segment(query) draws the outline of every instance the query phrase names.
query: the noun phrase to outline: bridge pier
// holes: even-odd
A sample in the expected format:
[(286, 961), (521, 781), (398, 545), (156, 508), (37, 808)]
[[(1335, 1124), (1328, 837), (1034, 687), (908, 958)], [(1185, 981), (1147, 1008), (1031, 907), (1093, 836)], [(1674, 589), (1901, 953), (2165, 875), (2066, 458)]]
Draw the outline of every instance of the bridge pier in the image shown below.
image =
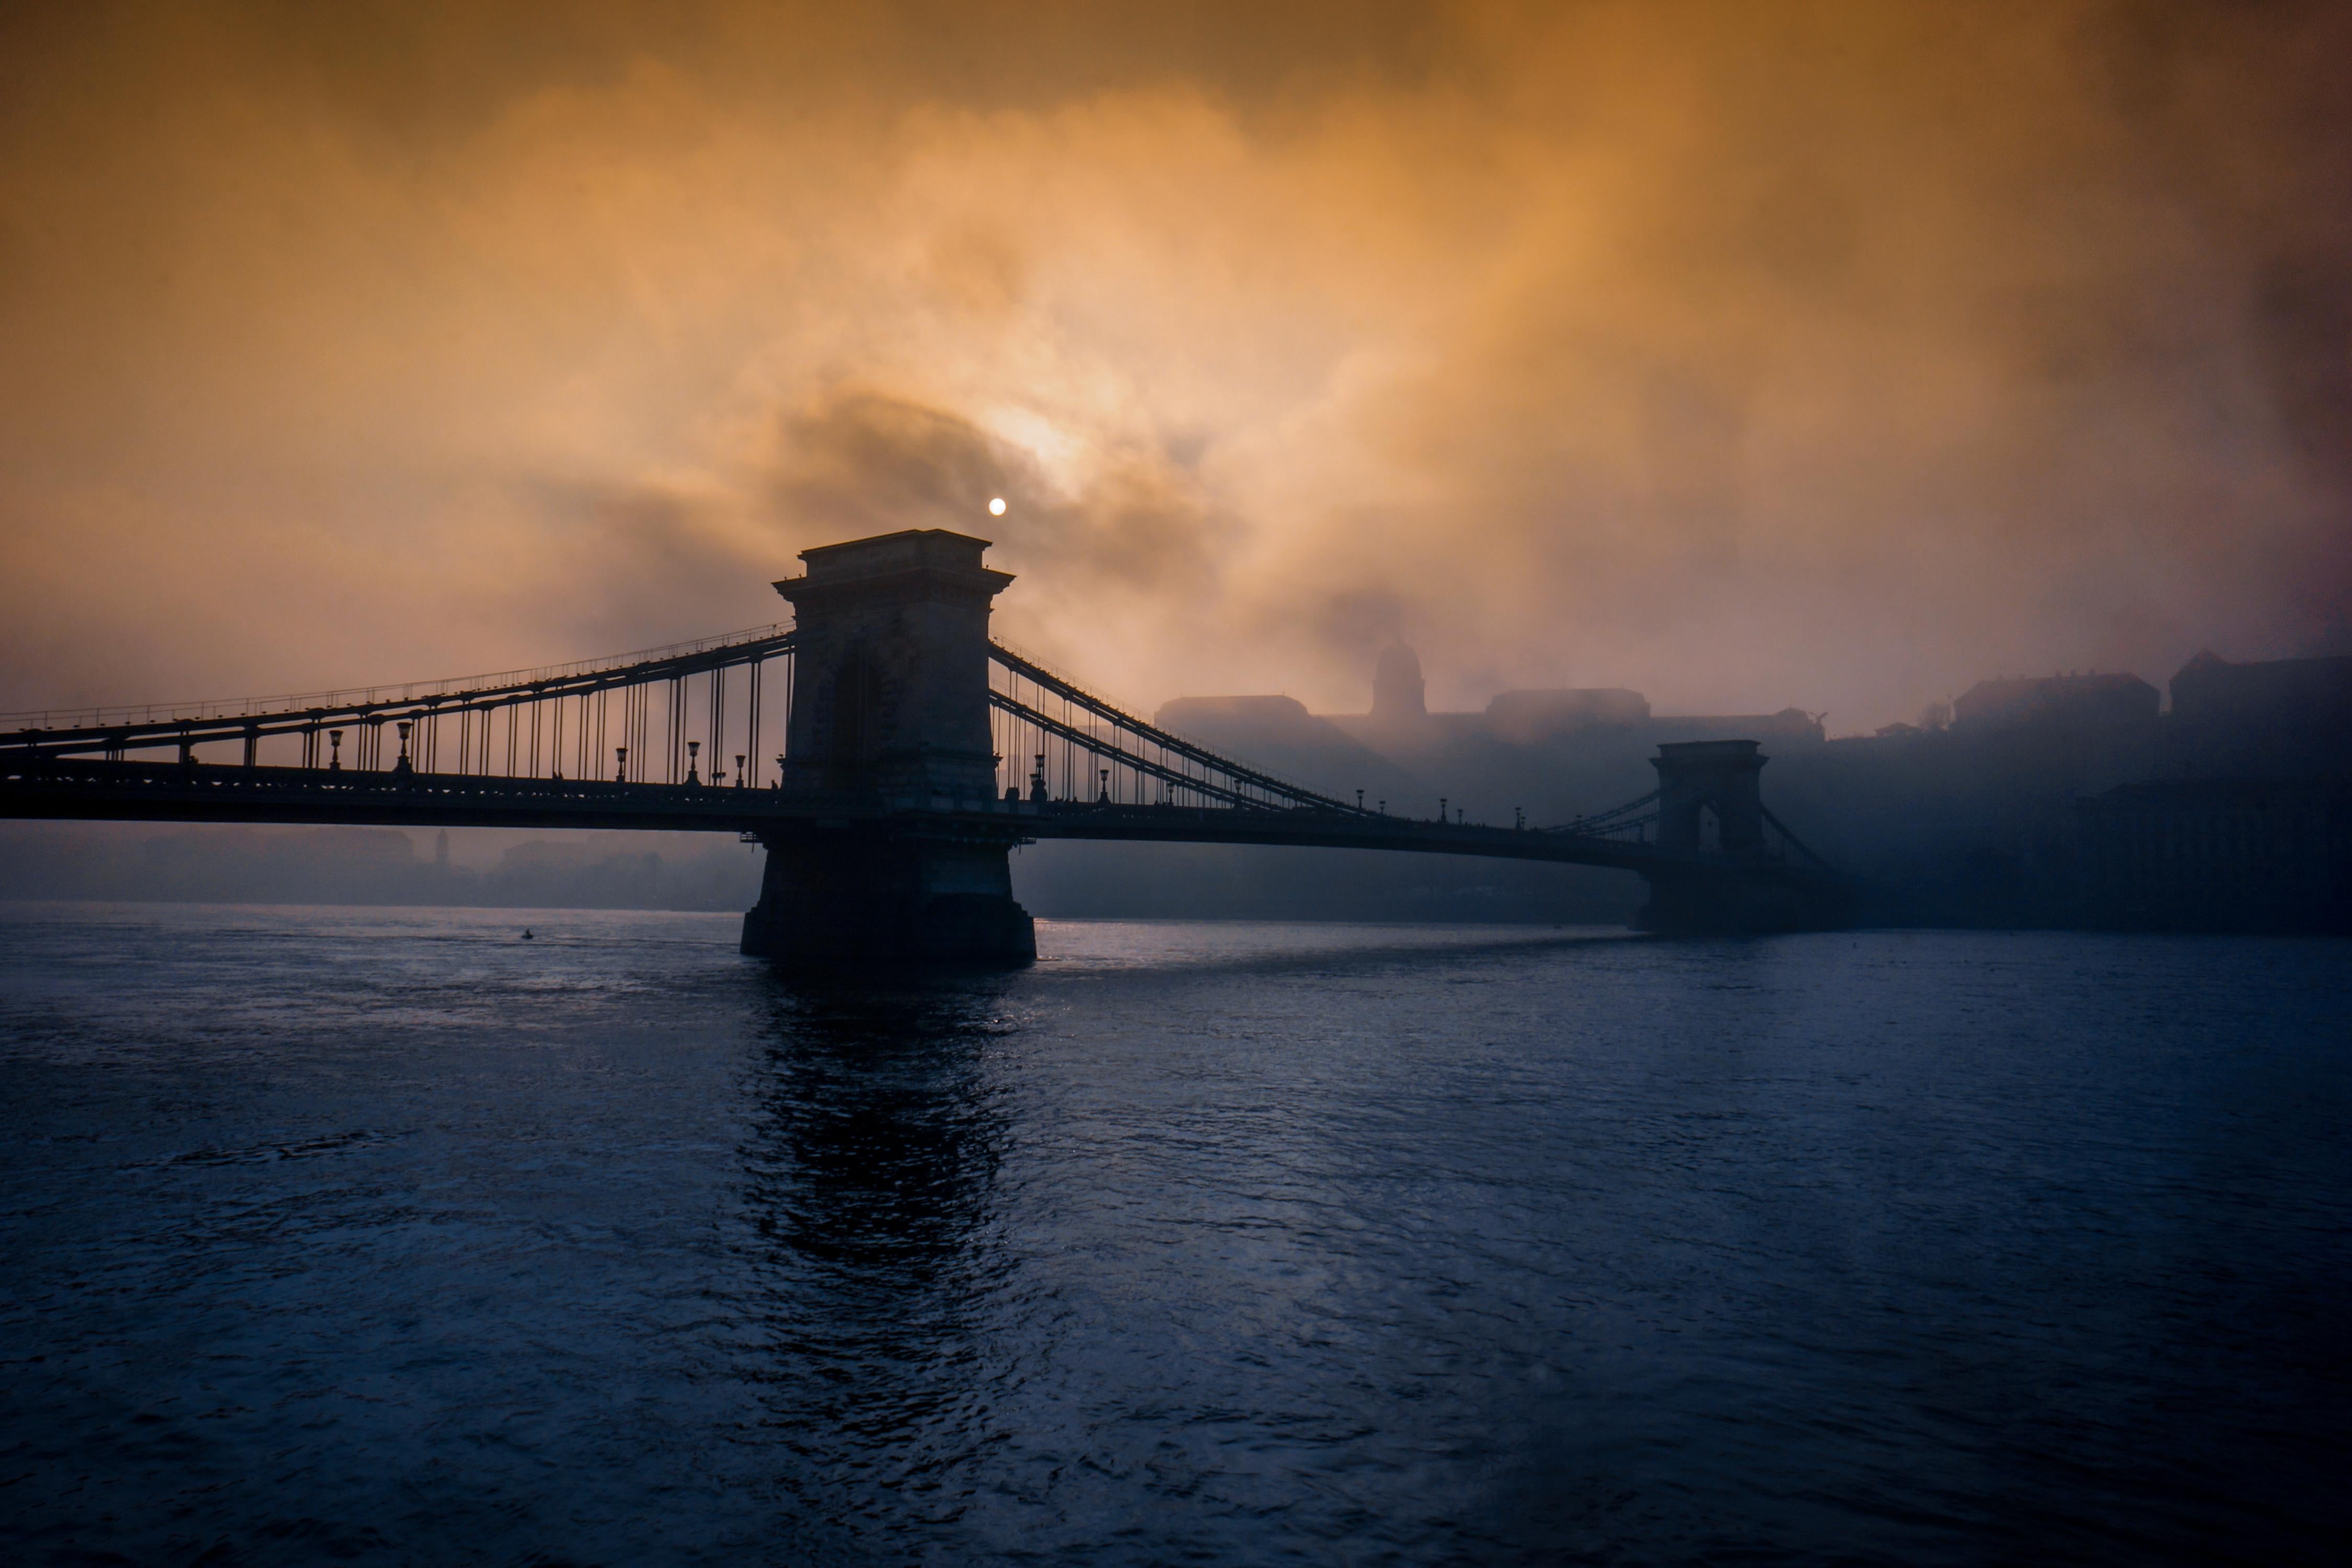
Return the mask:
[(803, 551), (806, 574), (774, 584), (796, 610), (796, 652), (784, 787), (867, 805), (878, 814), (762, 835), (769, 852), (760, 903), (746, 916), (742, 950), (794, 969), (917, 963), (1015, 964), (1034, 961), (1034, 922), (1012, 895), (1008, 857), (1015, 834), (985, 836), (888, 819), (894, 814), (993, 802), (997, 764), (988, 711), (991, 602), (1013, 578), (982, 563), (989, 542), (940, 530), (917, 530)]
[(1033, 963), (1036, 952), (1033, 919), (1012, 896), (1008, 841), (860, 825), (764, 837), (767, 857), (760, 900), (745, 916), (740, 951), (796, 973), (885, 967), (907, 963), (1013, 966)]
[(1778, 878), (1695, 868), (1643, 871), (1650, 897), (1633, 921), (1636, 929), (1668, 935), (1686, 936), (1753, 934), (1841, 929), (1852, 923), (1851, 901), (1842, 891), (1813, 879)]

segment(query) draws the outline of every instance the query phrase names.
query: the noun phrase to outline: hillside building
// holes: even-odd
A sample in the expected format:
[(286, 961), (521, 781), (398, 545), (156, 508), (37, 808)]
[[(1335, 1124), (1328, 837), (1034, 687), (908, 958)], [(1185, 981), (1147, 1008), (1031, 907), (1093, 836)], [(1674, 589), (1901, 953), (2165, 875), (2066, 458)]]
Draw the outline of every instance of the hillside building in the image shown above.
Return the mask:
[(2092, 673), (2029, 678), (2006, 678), (1979, 681), (1953, 702), (1954, 727), (1963, 730), (2042, 724), (2153, 724), (2162, 703), (2157, 689), (2137, 676), (2126, 673)]

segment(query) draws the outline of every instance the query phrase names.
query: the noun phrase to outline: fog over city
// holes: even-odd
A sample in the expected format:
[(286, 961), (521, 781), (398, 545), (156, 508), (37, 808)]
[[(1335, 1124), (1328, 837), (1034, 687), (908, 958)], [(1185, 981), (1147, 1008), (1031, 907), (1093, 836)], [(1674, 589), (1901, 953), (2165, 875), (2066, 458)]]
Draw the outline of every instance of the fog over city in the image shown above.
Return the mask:
[(9, 1415), (0, 1540), (32, 1563), (2305, 1563), (2343, 1558), (2352, 1167), (2352, 0), (27, 0), (0, 5), (0, 1208)]
[(1372, 656), (1394, 637), (1421, 652), (1436, 707), (1478, 707), (1504, 688), (1630, 686), (1668, 712), (1827, 711), (1832, 732), (1866, 732), (1998, 672), (2131, 668), (2158, 683), (2202, 646), (2242, 659), (2341, 649), (2352, 563), (2352, 126), (2344, 79), (2352, 14), (2321, 5), (1644, 4), (1524, 7), (578, 6), (490, 18), (468, 5), (12, 8), (0, 34), (0, 708), (281, 691), (533, 665), (784, 618), (769, 586), (807, 545), (911, 525), (982, 532), (1019, 581), (1000, 603), (999, 631), (1142, 711), (1185, 694), (1283, 690), (1323, 712), (1363, 710)]

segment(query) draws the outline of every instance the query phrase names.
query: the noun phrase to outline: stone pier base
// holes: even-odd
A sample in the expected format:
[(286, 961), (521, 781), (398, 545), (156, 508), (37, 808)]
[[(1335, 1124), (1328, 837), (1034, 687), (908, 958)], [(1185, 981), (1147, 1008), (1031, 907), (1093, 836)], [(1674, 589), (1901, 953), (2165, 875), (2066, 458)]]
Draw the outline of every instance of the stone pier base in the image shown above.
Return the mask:
[(767, 858), (760, 901), (745, 917), (740, 951), (769, 959), (780, 969), (806, 973), (934, 964), (1013, 967), (1035, 961), (1034, 921), (1011, 894), (1008, 844), (871, 829), (837, 829), (782, 837), (766, 842)]
[(1819, 881), (1727, 876), (1648, 874), (1649, 899), (1633, 921), (1637, 929), (1670, 935), (1745, 934), (1844, 929), (1854, 921), (1852, 897), (1846, 889)]

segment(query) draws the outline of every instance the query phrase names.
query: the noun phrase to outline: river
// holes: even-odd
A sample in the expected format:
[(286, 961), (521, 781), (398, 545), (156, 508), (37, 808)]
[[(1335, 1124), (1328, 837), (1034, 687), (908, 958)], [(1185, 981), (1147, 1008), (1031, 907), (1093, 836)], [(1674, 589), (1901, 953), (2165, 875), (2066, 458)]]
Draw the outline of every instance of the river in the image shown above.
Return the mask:
[(2324, 1561), (2344, 1541), (2352, 1462), (2352, 943), (2042, 933), (1875, 932), (1696, 942), (1550, 928), (1043, 922), (1035, 969), (937, 983), (792, 988), (732, 952), (732, 917), (583, 912), (0, 904), (0, 1518), (15, 1563), (1884, 1563)]

